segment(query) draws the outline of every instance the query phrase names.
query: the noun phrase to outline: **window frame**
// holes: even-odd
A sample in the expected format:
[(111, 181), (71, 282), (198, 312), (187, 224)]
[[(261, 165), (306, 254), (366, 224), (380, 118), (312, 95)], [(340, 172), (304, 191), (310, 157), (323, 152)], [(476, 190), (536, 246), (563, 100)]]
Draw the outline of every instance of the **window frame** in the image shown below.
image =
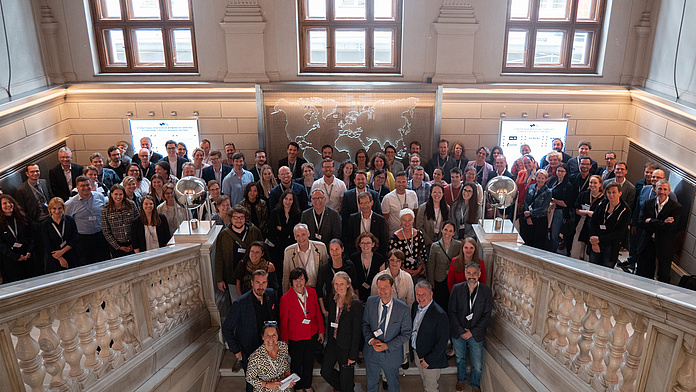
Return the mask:
[[(367, 74), (401, 74), (401, 66), (402, 35), (403, 13), (403, 0), (394, 0), (394, 9), (395, 15), (394, 20), (374, 20), (374, 0), (366, 0), (366, 19), (336, 19), (334, 13), (334, 0), (325, 0), (326, 6), (326, 18), (322, 20), (314, 19), (305, 19), (307, 0), (297, 0), (298, 10), (298, 40), (299, 70), (301, 74), (323, 73), (344, 74), (354, 73)], [(335, 31), (340, 30), (357, 30), (365, 30), (365, 66), (336, 66)], [(394, 43), (392, 52), (393, 66), (380, 66), (374, 65), (374, 30), (393, 30), (393, 35), (392, 39)], [(309, 66), (310, 53), (309, 42), (306, 31), (313, 29), (326, 29), (327, 41), (327, 66)]]
[[(90, 9), (94, 31), (100, 70), (101, 73), (198, 73), (198, 65), (192, 1), (187, 0), (189, 7), (189, 19), (185, 20), (175, 18), (169, 19), (169, 0), (157, 0), (160, 8), (160, 19), (129, 19), (129, 8), (127, 4), (132, 0), (119, 0), (121, 19), (100, 19), (101, 0), (89, 0)], [(133, 35), (136, 29), (160, 30), (162, 34), (165, 66), (136, 66), (136, 56)], [(123, 36), (126, 66), (108, 65), (108, 50), (106, 46), (103, 31), (117, 29), (123, 30)], [(193, 66), (174, 65), (176, 55), (173, 32), (178, 29), (188, 29), (191, 34), (191, 46), (193, 61)]]
[[(512, 0), (508, 0), (504, 41), (502, 73), (548, 73), (571, 74), (596, 74), (600, 55), (601, 44), (607, 5), (607, 0), (596, 0), (599, 4), (597, 10), (597, 21), (593, 22), (584, 21), (580, 22), (576, 20), (579, 0), (568, 0), (570, 12), (568, 21), (556, 20), (538, 20), (539, 9), (541, 0), (530, 0), (529, 15), (529, 20), (510, 20)], [(562, 31), (566, 34), (561, 50), (563, 65), (534, 65), (534, 58), (538, 31)], [(511, 30), (526, 31), (524, 58), (525, 66), (508, 66), (507, 60), (509, 35)], [(573, 48), (575, 32), (582, 31), (592, 32), (592, 36), (589, 53), (588, 66), (572, 65)]]

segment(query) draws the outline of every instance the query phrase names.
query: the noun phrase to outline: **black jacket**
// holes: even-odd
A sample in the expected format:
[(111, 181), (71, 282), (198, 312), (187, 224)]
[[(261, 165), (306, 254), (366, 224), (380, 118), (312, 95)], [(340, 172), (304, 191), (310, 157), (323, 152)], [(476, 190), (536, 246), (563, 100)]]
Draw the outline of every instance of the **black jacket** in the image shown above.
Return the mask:
[[(449, 322), (448, 317), (444, 310), (434, 301), (432, 301), (422, 320), (417, 334), (415, 351), (416, 351), (418, 358), (423, 358), (428, 365), (428, 369), (440, 369), (448, 367), (448, 362), (446, 354), (446, 348), (449, 337)], [(415, 320), (419, 306), (418, 302), (413, 302), (411, 310), (411, 316), (412, 324)], [(408, 345), (412, 346), (410, 341)]]
[[(139, 249), (141, 252), (146, 250), (146, 244), (145, 229), (144, 225), (140, 219), (135, 219), (132, 223), (132, 243), (133, 249)], [(171, 238), (168, 222), (166, 218), (163, 214), (158, 214), (162, 223), (156, 227), (157, 236), (158, 236), (159, 247), (165, 247)]]
[[(377, 237), (379, 244), (378, 249), (375, 251), (386, 257), (386, 253), (388, 252), (388, 231), (385, 218), (382, 215), (372, 212), (370, 232)], [(344, 236), (345, 237), (344, 246), (347, 254), (351, 255), (360, 250), (355, 247), (355, 241), (360, 234), (361, 216), (361, 212), (357, 212), (350, 215)]]
[(51, 189), (54, 195), (61, 198), (65, 201), (67, 201), (71, 194), (72, 189), (75, 188), (75, 181), (77, 177), (82, 175), (83, 166), (72, 163), (70, 164), (71, 176), (71, 183), (67, 184), (63, 171), (62, 166), (59, 164), (49, 170), (49, 180)]
[[(358, 352), (361, 347), (361, 341), (363, 310), (363, 304), (356, 298), (354, 298), (350, 311), (343, 310), (339, 319), (337, 335), (335, 339), (337, 345), (342, 351), (347, 353), (350, 360), (356, 361), (358, 357)], [(331, 323), (336, 321), (336, 312), (337, 314), (336, 303), (331, 295), (326, 305), (329, 314), (327, 318), (326, 331), (326, 340), (334, 340), (333, 336), (334, 328), (331, 328)]]
[(473, 316), (470, 321), (465, 318), (470, 313), (469, 306), (469, 290), (467, 282), (455, 284), (450, 295), (449, 304), (450, 336), (454, 338), (459, 337), (465, 332), (465, 329), (469, 329), (472, 334), (475, 341), (480, 342), (484, 339), (490, 320), (493, 306), (492, 293), (491, 289), (486, 285), (479, 283), (477, 290), (476, 299), (473, 306)]

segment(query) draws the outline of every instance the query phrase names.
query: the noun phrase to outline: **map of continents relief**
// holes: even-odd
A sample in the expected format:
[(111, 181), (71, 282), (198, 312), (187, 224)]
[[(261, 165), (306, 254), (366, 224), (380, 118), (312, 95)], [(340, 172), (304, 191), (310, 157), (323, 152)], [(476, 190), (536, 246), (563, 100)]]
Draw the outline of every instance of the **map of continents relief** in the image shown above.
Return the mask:
[(316, 165), (321, 161), (321, 146), (327, 144), (334, 147), (334, 160), (341, 162), (347, 159), (354, 159), (354, 153), (362, 147), (371, 155), (377, 151), (383, 151), (385, 146), (392, 145), (396, 147), (398, 155), (403, 155), (411, 141), (420, 140), (424, 147), (430, 148), (432, 139), (434, 106), (432, 98), (425, 94), (403, 94), (400, 98), (388, 93), (389, 97), (381, 97), (371, 93), (368, 99), (364, 96), (354, 97), (320, 96), (307, 94), (303, 97), (279, 97), (271, 101), (265, 96), (267, 134), (266, 138), (268, 149), (274, 153), (274, 159), (279, 159), (285, 156), (285, 150), (288, 142), (295, 141), (300, 145), (301, 156)]

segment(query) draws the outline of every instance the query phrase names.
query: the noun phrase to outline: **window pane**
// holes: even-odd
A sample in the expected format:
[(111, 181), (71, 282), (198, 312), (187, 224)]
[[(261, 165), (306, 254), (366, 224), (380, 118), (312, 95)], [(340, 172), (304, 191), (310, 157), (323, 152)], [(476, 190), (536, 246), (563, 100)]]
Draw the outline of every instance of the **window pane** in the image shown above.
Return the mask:
[(326, 19), (326, 0), (305, 0), (305, 6), (306, 12), (305, 18), (315, 20), (321, 19), (322, 20)]
[(317, 66), (327, 66), (327, 31), (324, 29), (312, 29), (307, 31), (309, 54), (308, 65)]
[(575, 32), (572, 52), (571, 67), (590, 67), (590, 56), (594, 33), (593, 31), (578, 31)]
[(185, 20), (189, 20), (190, 18), (189, 0), (169, 0), (169, 18), (172, 19)]
[(336, 66), (366, 66), (365, 53), (365, 40), (366, 34), (364, 30), (335, 30)]
[(598, 22), (598, 13), (599, 1), (595, 0), (578, 0), (577, 13), (576, 21), (581, 22)]
[(563, 57), (562, 55), (565, 38), (565, 31), (546, 31), (538, 30), (536, 36), (534, 62), (534, 66), (563, 66)]
[(163, 38), (162, 31), (159, 29), (139, 29), (133, 31), (133, 48), (135, 60), (135, 66), (145, 66), (143, 67), (153, 66), (158, 67), (165, 66), (165, 62)]
[(132, 19), (160, 19), (160, 8), (158, 0), (129, 0), (130, 6), (130, 14)]
[(99, 0), (99, 14), (100, 19), (105, 20), (117, 20), (121, 19), (121, 15), (120, 0)]
[(334, 0), (334, 15), (335, 19), (366, 19), (366, 0)]
[(511, 0), (510, 7), (510, 20), (530, 20), (530, 0)]
[(395, 51), (393, 38), (394, 34), (392, 30), (374, 30), (374, 66), (394, 66), (394, 53)]
[(174, 52), (173, 54), (174, 66), (187, 66), (189, 67), (194, 65), (191, 30), (189, 29), (172, 29), (173, 47)]
[(127, 61), (125, 52), (124, 37), (123, 30), (119, 29), (110, 29), (108, 30), (103, 30), (104, 48), (105, 46), (107, 66), (127, 66)]
[(524, 30), (509, 30), (508, 35), (506, 61), (506, 67), (523, 67), (527, 65), (526, 63), (527, 41), (528, 31)]
[(394, 20), (396, 17), (395, 13), (394, 0), (374, 0), (374, 19), (385, 20)]
[(566, 0), (540, 0), (539, 5), (539, 11), (538, 20), (569, 20), (569, 6), (572, 1)]

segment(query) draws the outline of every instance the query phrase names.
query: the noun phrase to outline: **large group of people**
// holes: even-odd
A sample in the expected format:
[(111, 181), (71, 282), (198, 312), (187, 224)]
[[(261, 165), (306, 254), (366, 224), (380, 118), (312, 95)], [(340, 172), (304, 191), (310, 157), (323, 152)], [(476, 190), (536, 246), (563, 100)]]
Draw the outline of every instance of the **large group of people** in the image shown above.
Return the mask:
[[(13, 196), (1, 195), (0, 273), (7, 282), (165, 246), (189, 212), (175, 200), (174, 187), (179, 178), (194, 176), (206, 181), (213, 208), (201, 207), (196, 218), (212, 220), (224, 227), (216, 240), (215, 281), (218, 290), (228, 293), (233, 305), (222, 329), (229, 346), (246, 372), (247, 390), (271, 391), (294, 386), (295, 390), (311, 390), (314, 359), (321, 358), (321, 376), (336, 390), (352, 390), (355, 363), (365, 361), (368, 391), (377, 391), (381, 372), (383, 386), (399, 391), (398, 368), (416, 364), (426, 391), (437, 391), (440, 369), (447, 366), (448, 356), (457, 356), (458, 392), (468, 380), (474, 390), (480, 387), (482, 346), (493, 302), (473, 225), (493, 212), (483, 197), (486, 184), (498, 175), (510, 178), (518, 185), (517, 216), (509, 209), (504, 213), (516, 223), (526, 244), (614, 268), (621, 248), (629, 249), (638, 275), (669, 282), (669, 264), (674, 251), (672, 236), (682, 213), (662, 170), (650, 163), (645, 166), (645, 178), (635, 186), (625, 178), (629, 168), (610, 151), (605, 155), (606, 166), (599, 166), (589, 155), (591, 142), (580, 141), (576, 157), (564, 153), (562, 140), (553, 140), (553, 150), (537, 161), (526, 144), (510, 166), (500, 147), (478, 147), (475, 160), (467, 161), (463, 143), (440, 140), (431, 160), (421, 156), (421, 144), (414, 140), (401, 161), (392, 145), (370, 155), (363, 149), (355, 153), (355, 161), (335, 162), (331, 145), (321, 147), (322, 160), (319, 169), (301, 157), (299, 144), (291, 141), (275, 172), (262, 149), (255, 152), (253, 166), (248, 169), (245, 157), (231, 142), (216, 151), (205, 138), (188, 159), (186, 146), (169, 139), (165, 144), (166, 157), (153, 152), (150, 138), (141, 139), (141, 149), (128, 159), (120, 145), (109, 147), (106, 165), (100, 153), (91, 154), (88, 167), (72, 164), (72, 153), (66, 146), (59, 151), (59, 165), (49, 171), (49, 181), (40, 178), (39, 165), (27, 165), (26, 180)], [(280, 383), (292, 372), (300, 377), (295, 383)], [(466, 347), (470, 353), (471, 375), (467, 378)]]

